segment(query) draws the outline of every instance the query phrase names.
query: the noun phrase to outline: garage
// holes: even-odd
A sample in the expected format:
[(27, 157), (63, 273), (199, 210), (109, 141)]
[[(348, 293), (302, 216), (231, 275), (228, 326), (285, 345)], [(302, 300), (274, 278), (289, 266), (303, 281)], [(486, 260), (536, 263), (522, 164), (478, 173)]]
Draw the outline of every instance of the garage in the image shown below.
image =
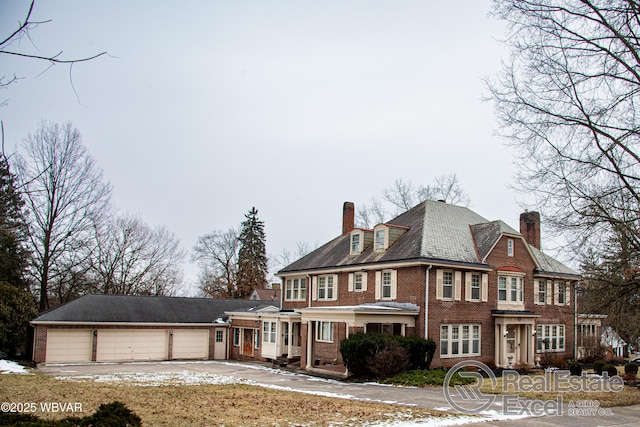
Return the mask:
[(87, 329), (50, 329), (47, 334), (46, 354), (45, 359), (47, 364), (48, 363), (88, 362), (92, 360), (92, 331)]
[(168, 330), (146, 329), (103, 329), (98, 331), (97, 340), (96, 361), (100, 362), (109, 361), (130, 361), (153, 360), (166, 360), (168, 357)]
[(228, 352), (228, 329), (230, 324), (227, 313), (254, 309), (264, 306), (264, 302), (257, 300), (115, 295), (97, 295), (87, 295), (42, 313), (30, 322), (33, 327), (33, 361), (37, 363), (114, 362), (156, 360), (198, 360), (225, 359)]
[(209, 353), (209, 330), (203, 329), (175, 329), (173, 332), (173, 336), (172, 359), (208, 359)]

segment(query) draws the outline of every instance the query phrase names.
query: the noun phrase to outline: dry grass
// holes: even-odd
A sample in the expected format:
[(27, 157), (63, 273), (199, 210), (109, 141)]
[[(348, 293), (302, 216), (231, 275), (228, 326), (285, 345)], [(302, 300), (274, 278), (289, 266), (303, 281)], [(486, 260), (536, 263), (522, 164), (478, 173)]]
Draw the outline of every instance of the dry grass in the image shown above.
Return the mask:
[[(551, 381), (547, 392), (537, 391), (523, 391), (524, 387), (519, 390), (515, 390), (512, 386), (513, 381), (508, 385), (507, 390), (503, 390), (503, 378), (497, 376), (497, 387), (491, 388), (491, 381), (485, 380), (480, 390), (485, 393), (502, 394), (514, 394), (527, 399), (548, 400), (556, 401), (559, 394), (562, 395), (564, 403), (583, 401), (587, 400), (592, 401), (597, 400), (600, 407), (605, 407), (626, 406), (640, 404), (640, 390), (633, 387), (624, 386), (623, 390), (618, 392), (606, 391), (599, 392), (593, 391), (557, 391), (553, 376), (550, 376)], [(544, 378), (542, 374), (531, 375), (532, 380)], [(559, 387), (567, 388), (565, 383)]]
[[(78, 402), (82, 404), (83, 413), (74, 415), (79, 416), (91, 414), (102, 404), (118, 400), (141, 417), (145, 426), (296, 426), (359, 425), (365, 422), (415, 419), (449, 415), (442, 412), (349, 400), (322, 397), (268, 389), (256, 386), (244, 385), (174, 385), (152, 386), (97, 382), (91, 380), (67, 381), (37, 373), (31, 375), (0, 375), (0, 402), (34, 402), (38, 405), (48, 402)], [(62, 418), (70, 414), (35, 414), (47, 418)]]

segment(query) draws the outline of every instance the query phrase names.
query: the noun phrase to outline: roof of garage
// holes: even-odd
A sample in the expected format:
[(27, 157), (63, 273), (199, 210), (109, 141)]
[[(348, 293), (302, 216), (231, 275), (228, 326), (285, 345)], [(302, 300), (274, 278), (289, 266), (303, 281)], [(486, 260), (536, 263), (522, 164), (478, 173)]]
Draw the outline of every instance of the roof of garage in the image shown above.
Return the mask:
[(83, 323), (178, 323), (210, 323), (227, 319), (225, 312), (245, 310), (252, 308), (261, 308), (271, 305), (263, 301), (231, 299), (191, 298), (148, 296), (105, 295), (87, 295), (70, 302), (46, 311), (33, 320), (33, 324), (43, 322), (52, 323), (64, 322)]

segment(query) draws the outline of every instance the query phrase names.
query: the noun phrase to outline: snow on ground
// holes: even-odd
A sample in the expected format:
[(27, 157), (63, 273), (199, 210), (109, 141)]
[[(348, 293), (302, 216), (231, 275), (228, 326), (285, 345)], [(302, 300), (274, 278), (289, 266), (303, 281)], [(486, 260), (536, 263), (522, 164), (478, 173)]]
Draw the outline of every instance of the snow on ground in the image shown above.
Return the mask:
[(23, 366), (15, 362), (7, 360), (0, 360), (0, 374), (29, 374), (30, 372)]
[[(67, 381), (87, 381), (121, 383), (139, 386), (188, 385), (205, 385), (245, 384), (286, 391), (290, 391), (328, 397), (391, 404), (396, 404), (400, 402), (385, 400), (378, 400), (359, 398), (349, 394), (328, 392), (319, 390), (313, 391), (257, 382), (256, 381), (205, 372), (198, 372), (186, 370), (180, 372), (166, 373), (127, 373), (84, 375), (58, 376), (57, 379)], [(446, 417), (435, 417), (420, 419), (403, 420), (404, 414), (398, 413), (398, 418), (393, 421), (377, 423), (368, 423), (365, 427), (442, 427), (455, 426), (494, 420), (505, 420), (523, 418), (522, 416), (505, 416), (495, 411), (486, 411), (476, 416), (462, 416), (453, 415)], [(258, 365), (236, 364), (244, 368), (272, 371), (278, 375), (309, 377), (303, 374), (288, 372)], [(313, 380), (340, 383), (339, 381), (314, 377)], [(440, 411), (452, 411), (447, 407), (433, 408)], [(230, 365), (235, 365), (231, 362), (221, 362)], [(413, 406), (415, 405), (401, 404), (403, 406)]]

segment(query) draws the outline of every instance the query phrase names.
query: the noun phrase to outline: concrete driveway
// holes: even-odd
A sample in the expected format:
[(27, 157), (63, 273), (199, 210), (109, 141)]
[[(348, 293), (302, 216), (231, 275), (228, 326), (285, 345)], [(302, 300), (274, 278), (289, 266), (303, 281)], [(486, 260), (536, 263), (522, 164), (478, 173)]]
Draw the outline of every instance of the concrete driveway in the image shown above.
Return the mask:
[[(446, 399), (442, 389), (432, 388), (422, 389), (406, 387), (394, 387), (370, 383), (358, 384), (310, 376), (299, 371), (276, 369), (269, 364), (263, 364), (252, 362), (194, 361), (192, 362), (160, 362), (116, 363), (112, 364), (100, 363), (69, 365), (41, 365), (37, 368), (45, 374), (57, 376), (87, 376), (98, 381), (118, 380), (123, 381), (154, 381), (168, 378), (172, 381), (192, 381), (198, 383), (204, 383), (237, 381), (271, 388), (325, 396), (413, 406), (441, 410), (452, 410), (451, 405)], [(590, 413), (570, 416), (565, 403), (562, 417), (548, 415), (539, 417), (503, 416), (502, 405), (497, 401), (483, 412), (487, 420), (479, 425), (509, 426), (517, 422), (520, 427), (559, 425), (581, 427), (610, 426), (640, 426), (640, 406), (610, 408), (610, 414), (592, 417)]]

